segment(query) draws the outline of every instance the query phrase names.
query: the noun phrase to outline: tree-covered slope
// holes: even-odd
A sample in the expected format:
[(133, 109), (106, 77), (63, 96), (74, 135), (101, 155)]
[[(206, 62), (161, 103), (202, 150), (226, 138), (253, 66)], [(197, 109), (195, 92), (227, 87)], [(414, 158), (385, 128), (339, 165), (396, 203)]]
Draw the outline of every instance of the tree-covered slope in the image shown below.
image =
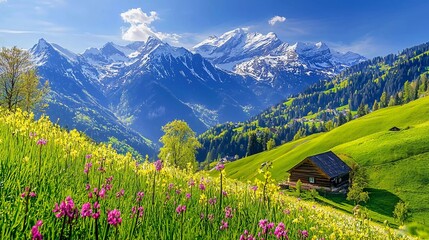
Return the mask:
[[(332, 150), (349, 164), (355, 162), (367, 169), (370, 177), (370, 188), (384, 190), (409, 203), (412, 211), (412, 220), (424, 223), (424, 219), (429, 216), (428, 199), (423, 197), (429, 195), (428, 181), (429, 165), (429, 97), (425, 97), (401, 106), (394, 106), (379, 110), (345, 124), (328, 132), (316, 134), (282, 145), (274, 149), (232, 162), (226, 165), (228, 177), (244, 180), (249, 180), (258, 176), (256, 174), (262, 163), (269, 161), (273, 161), (273, 176), (278, 182), (287, 180), (287, 171), (306, 157), (327, 151)], [(394, 126), (399, 127), (401, 131), (388, 131)], [(375, 198), (369, 200), (376, 203), (379, 199)], [(394, 206), (384, 206), (385, 208), (390, 209)], [(391, 215), (391, 211), (385, 213)]]
[(267, 142), (272, 138), (277, 145), (305, 136), (320, 132), (324, 132), (351, 120), (355, 117), (364, 115), (376, 109), (408, 102), (428, 94), (429, 42), (412, 48), (406, 49), (397, 55), (392, 54), (385, 57), (378, 57), (348, 68), (332, 80), (320, 82), (310, 87), (302, 93), (292, 97), (279, 104), (268, 109), (246, 122), (217, 125), (200, 136), (200, 140), (203, 146), (198, 155), (200, 161), (217, 159), (219, 157), (238, 155), (240, 157), (248, 156), (267, 149)]

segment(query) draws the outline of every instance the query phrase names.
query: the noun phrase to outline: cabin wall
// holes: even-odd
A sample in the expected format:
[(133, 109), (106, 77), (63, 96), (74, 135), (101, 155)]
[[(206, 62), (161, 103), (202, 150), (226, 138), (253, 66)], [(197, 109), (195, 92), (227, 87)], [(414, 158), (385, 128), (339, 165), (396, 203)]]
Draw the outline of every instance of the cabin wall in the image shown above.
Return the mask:
[[(301, 180), (302, 183), (317, 186), (327, 187), (331, 187), (331, 180), (321, 173), (320, 169), (313, 165), (310, 161), (306, 159), (301, 165), (291, 171), (290, 174), (289, 181), (294, 182), (298, 182), (296, 181)], [(315, 182), (314, 183), (310, 183), (309, 178), (310, 177), (314, 177)]]

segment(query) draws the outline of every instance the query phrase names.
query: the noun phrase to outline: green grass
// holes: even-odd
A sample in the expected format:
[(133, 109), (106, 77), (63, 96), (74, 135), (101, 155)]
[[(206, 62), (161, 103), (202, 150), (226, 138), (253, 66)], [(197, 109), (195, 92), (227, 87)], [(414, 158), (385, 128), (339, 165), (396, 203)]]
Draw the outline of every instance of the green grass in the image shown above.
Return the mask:
[[(256, 171), (264, 161), (273, 161), (273, 178), (280, 182), (287, 179), (287, 171), (307, 156), (332, 150), (348, 163), (355, 161), (366, 168), (370, 177), (370, 187), (377, 192), (386, 191), (396, 196), (386, 200), (383, 194), (373, 194), (368, 205), (369, 210), (373, 210), (372, 215), (380, 219), (391, 219), (391, 211), (396, 203), (390, 199), (401, 199), (409, 203), (412, 211), (411, 220), (425, 224), (429, 224), (426, 220), (429, 216), (429, 199), (421, 196), (429, 196), (429, 96), (402, 106), (398, 106), (382, 109), (346, 124), (326, 133), (317, 134), (295, 141), (287, 143), (272, 150), (248, 157), (229, 164), (226, 168), (229, 177), (245, 180), (250, 180), (256, 177)], [(329, 200), (346, 205), (345, 210), (351, 210), (351, 204), (347, 204), (335, 198)], [(391, 132), (387, 130), (394, 126), (401, 128), (400, 132)]]

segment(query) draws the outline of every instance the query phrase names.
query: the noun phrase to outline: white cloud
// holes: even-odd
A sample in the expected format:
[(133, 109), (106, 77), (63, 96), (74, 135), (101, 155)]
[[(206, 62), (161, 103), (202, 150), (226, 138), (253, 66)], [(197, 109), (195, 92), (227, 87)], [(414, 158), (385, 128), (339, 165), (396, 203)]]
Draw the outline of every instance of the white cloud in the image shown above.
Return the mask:
[(281, 23), (286, 21), (286, 18), (282, 16), (275, 16), (269, 20), (268, 23), (272, 26), (273, 26), (277, 23)]
[(0, 4), (1, 3), (7, 2), (7, 0), (0, 0)]
[(150, 25), (155, 21), (159, 19), (158, 14), (154, 11), (152, 11), (148, 14), (142, 11), (141, 8), (131, 9), (121, 14), (123, 21), (132, 25), (128, 28), (122, 30), (122, 39), (129, 41), (145, 41), (151, 36), (163, 40), (177, 44), (181, 36), (177, 34), (165, 33), (156, 31), (154, 27)]

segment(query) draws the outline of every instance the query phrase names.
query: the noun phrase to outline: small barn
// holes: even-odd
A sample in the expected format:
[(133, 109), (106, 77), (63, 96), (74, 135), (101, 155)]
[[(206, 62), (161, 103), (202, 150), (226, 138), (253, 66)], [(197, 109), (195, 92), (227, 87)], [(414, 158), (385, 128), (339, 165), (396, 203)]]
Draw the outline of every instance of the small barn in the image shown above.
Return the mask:
[(337, 191), (341, 189), (347, 188), (349, 180), (349, 175), (351, 168), (336, 155), (331, 151), (327, 152), (305, 158), (298, 164), (288, 171), (290, 175), (289, 178), (289, 185), (295, 186), (297, 181), (301, 180), (304, 188), (322, 188), (331, 191)]

